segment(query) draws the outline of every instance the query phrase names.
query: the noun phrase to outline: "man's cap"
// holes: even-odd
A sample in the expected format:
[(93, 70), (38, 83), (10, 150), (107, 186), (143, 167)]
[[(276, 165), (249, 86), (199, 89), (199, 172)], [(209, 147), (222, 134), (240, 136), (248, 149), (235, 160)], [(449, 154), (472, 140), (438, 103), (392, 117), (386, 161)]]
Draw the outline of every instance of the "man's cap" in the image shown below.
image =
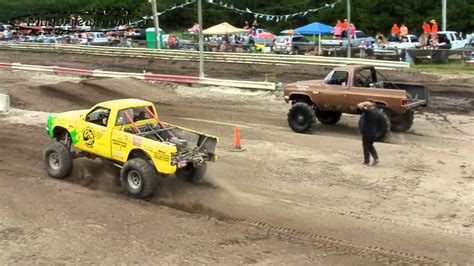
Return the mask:
[(434, 19), (429, 22), (434, 23), (436, 22), (436, 21)]

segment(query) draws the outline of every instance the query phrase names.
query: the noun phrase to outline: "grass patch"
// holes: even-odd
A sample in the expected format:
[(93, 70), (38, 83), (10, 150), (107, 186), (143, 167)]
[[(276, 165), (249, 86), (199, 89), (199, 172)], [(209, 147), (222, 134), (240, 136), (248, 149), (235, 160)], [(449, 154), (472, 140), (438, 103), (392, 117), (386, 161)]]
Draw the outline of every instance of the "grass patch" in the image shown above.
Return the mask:
[(449, 74), (461, 74), (474, 75), (474, 67), (466, 65), (462, 59), (449, 59), (449, 62), (446, 64), (433, 64), (429, 63), (429, 60), (421, 62), (421, 64), (411, 65), (409, 69), (415, 70), (434, 73)]
[(266, 75), (266, 79), (265, 81), (270, 82), (277, 83), (275, 84), (279, 83), (279, 80), (276, 75), (272, 74), (268, 75)]

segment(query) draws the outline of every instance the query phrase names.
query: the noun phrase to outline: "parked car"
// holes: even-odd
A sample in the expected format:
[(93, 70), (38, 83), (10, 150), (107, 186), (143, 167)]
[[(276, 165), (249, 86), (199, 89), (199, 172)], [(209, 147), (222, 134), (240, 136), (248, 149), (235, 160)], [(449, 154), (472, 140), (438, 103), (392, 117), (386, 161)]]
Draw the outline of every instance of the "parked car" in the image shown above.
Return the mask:
[(401, 36), (399, 40), (397, 41), (389, 41), (386, 46), (386, 49), (400, 49), (417, 48), (415, 47), (419, 46), (419, 38), (414, 35), (407, 35), (405, 36)]
[(463, 55), (463, 59), (467, 61), (470, 60), (474, 60), (474, 37), (472, 37), (467, 41), (469, 42), (465, 44), (464, 49)]
[[(180, 48), (178, 47), (184, 47), (185, 45), (189, 45), (193, 43), (189, 40), (185, 39), (183, 39), (175, 35), (175, 39), (177, 39), (178, 49)], [(169, 35), (167, 34), (163, 35), (162, 36), (162, 37), (164, 48), (169, 48), (168, 39), (169, 39)]]
[(438, 33), (438, 42), (440, 47), (453, 50), (454, 49), (459, 49), (464, 48), (468, 41), (467, 39), (462, 39), (457, 32), (453, 31), (441, 31), (439, 32)]
[(12, 26), (8, 24), (0, 23), (0, 31), (4, 31), (5, 29), (9, 31), (10, 31), (14, 28)]
[(129, 35), (132, 39), (139, 40), (145, 40), (146, 38), (146, 30), (144, 29), (134, 29), (130, 31), (130, 35)]
[[(355, 47), (356, 46), (360, 46), (363, 41), (366, 41), (375, 42), (375, 38), (366, 35), (363, 31), (357, 30), (356, 30), (354, 34), (356, 35), (351, 39), (351, 46)], [(348, 40), (345, 36), (346, 32), (343, 33), (343, 38), (341, 39), (322, 39), (321, 41), (321, 45), (324, 46), (347, 46), (348, 44)]]
[(419, 47), (420, 45), (419, 39), (414, 35), (407, 35), (402, 37), (397, 41), (389, 41), (386, 45), (386, 46), (382, 48), (377, 46), (374, 50), (374, 54), (377, 56), (387, 55), (388, 56), (393, 56), (401, 54), (402, 50), (405, 49), (413, 49)]
[(286, 36), (281, 36), (277, 37), (274, 43), (273, 50), (276, 54), (304, 54), (304, 53), (314, 49), (315, 44), (309, 40), (305, 37), (300, 35), (288, 35)]
[[(91, 44), (92, 45), (109, 45), (109, 42), (105, 34), (101, 32), (91, 32), (91, 33), (93, 37)], [(88, 39), (86, 34), (83, 34), (81, 41), (82, 46), (83, 45), (87, 45), (88, 43)]]

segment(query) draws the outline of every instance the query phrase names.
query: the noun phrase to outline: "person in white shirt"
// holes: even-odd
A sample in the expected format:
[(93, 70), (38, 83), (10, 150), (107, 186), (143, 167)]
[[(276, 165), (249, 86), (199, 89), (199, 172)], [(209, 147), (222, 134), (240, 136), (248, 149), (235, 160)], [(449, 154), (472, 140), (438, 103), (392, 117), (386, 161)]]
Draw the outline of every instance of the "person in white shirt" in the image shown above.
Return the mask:
[(10, 37), (9, 31), (6, 29), (4, 29), (3, 34), (3, 39), (4, 41), (8, 41)]

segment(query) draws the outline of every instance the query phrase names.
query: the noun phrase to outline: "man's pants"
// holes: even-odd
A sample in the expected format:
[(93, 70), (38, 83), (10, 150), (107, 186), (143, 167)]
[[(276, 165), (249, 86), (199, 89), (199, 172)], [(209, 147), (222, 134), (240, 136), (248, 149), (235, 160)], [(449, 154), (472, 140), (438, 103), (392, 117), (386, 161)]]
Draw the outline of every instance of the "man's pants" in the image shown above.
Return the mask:
[(378, 160), (378, 155), (373, 144), (375, 140), (375, 138), (371, 137), (363, 137), (362, 140), (364, 157), (364, 161), (365, 163), (369, 163), (371, 154), (374, 159), (374, 160)]

